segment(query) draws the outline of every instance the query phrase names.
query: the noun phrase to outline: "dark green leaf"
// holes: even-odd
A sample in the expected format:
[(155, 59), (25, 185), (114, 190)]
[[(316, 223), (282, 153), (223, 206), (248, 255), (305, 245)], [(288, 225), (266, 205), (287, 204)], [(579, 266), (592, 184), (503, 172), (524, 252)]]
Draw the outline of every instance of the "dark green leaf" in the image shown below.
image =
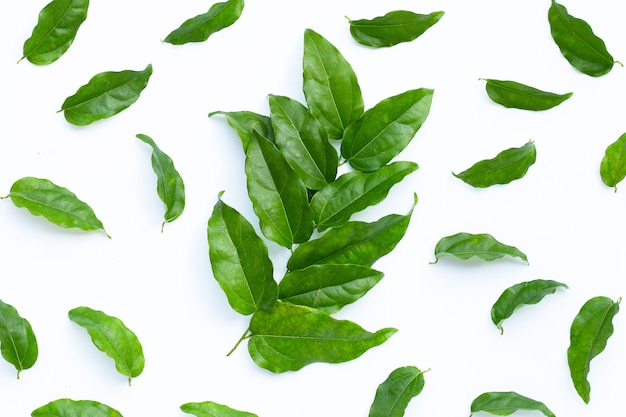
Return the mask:
[(209, 117), (220, 114), (225, 116), (229, 125), (233, 128), (241, 140), (245, 152), (249, 143), (253, 136), (252, 131), (257, 130), (261, 135), (274, 143), (274, 133), (271, 125), (271, 121), (269, 117), (248, 111), (230, 112), (216, 111), (210, 113)]
[(571, 97), (573, 93), (558, 94), (540, 90), (530, 86), (513, 81), (489, 79), (484, 79), (486, 82), (486, 91), (491, 100), (505, 107), (536, 111), (546, 110), (555, 107)]
[(435, 248), (435, 255), (436, 259), (434, 263), (438, 261), (441, 256), (450, 255), (465, 261), (473, 257), (477, 257), (485, 261), (492, 261), (506, 256), (517, 257), (528, 263), (527, 256), (515, 247), (504, 244), (498, 241), (492, 236), (488, 234), (473, 234), (461, 232), (454, 235), (448, 236), (440, 239)]
[(183, 412), (194, 415), (197, 417), (257, 417), (256, 414), (236, 410), (224, 405), (209, 401), (196, 403), (188, 403), (184, 404), (180, 407)]
[(35, 64), (42, 65), (50, 64), (60, 58), (69, 48), (73, 42), (80, 26), (86, 19), (90, 0), (53, 0), (40, 11), (37, 24), (34, 28), (30, 38), (26, 40), (23, 46), (23, 57)]
[(31, 413), (31, 417), (123, 417), (121, 413), (114, 409), (104, 404), (95, 401), (87, 400), (81, 400), (77, 401), (63, 398), (53, 401), (43, 406), (38, 408)]
[(507, 184), (525, 176), (528, 170), (536, 161), (536, 148), (533, 141), (530, 141), (521, 147), (517, 148), (510, 148), (501, 152), (492, 159), (482, 160), (476, 163), (461, 173), (453, 175), (470, 185), (477, 188), (484, 188), (499, 184)]
[(383, 383), (381, 383), (377, 389), (374, 400), (370, 408), (369, 417), (402, 417), (411, 399), (420, 394), (423, 388), (425, 383), (423, 374), (424, 372), (413, 366), (406, 366), (394, 370)]
[(141, 93), (145, 89), (152, 74), (152, 65), (148, 65), (144, 70), (140, 71), (125, 70), (120, 72), (105, 72), (97, 74), (86, 84), (80, 87), (75, 94), (67, 98), (61, 108), (67, 121), (73, 125), (84, 126), (99, 120), (114, 116), (129, 107), (136, 102)]
[(346, 129), (341, 145), (341, 154), (350, 164), (355, 169), (361, 171), (373, 171), (385, 165), (406, 148), (426, 119), (429, 113), (434, 90), (421, 88), (407, 91), (398, 95), (384, 99), (366, 112)]
[(185, 21), (180, 27), (170, 33), (163, 41), (175, 45), (180, 45), (192, 42), (204, 42), (213, 34), (235, 23), (241, 15), (244, 7), (244, 0), (229, 0), (224, 2), (219, 2), (212, 5), (207, 13), (201, 14)]
[(223, 202), (220, 197), (215, 205), (207, 227), (210, 260), (214, 276), (225, 293), (232, 308), (241, 314), (248, 315), (259, 309), (270, 309), (276, 301), (278, 292), (277, 285), (273, 278), (273, 266), (268, 254), (268, 250), (265, 244), (255, 232), (251, 224), (238, 212)]
[(612, 322), (613, 318), (619, 311), (619, 304), (621, 299), (615, 302), (607, 297), (599, 296), (590, 299), (583, 305), (573, 322), (570, 329), (570, 345), (567, 351), (568, 362), (572, 381), (576, 390), (585, 403), (589, 403), (590, 397), (590, 385), (587, 379), (591, 360), (604, 350), (608, 340), (613, 333), (614, 329)]
[(500, 416), (507, 416), (521, 410), (538, 411), (542, 413), (547, 417), (555, 417), (554, 413), (546, 407), (544, 403), (532, 399), (521, 395), (515, 392), (489, 392), (479, 395), (471, 404), (471, 413), (484, 412)]
[(612, 187), (617, 191), (617, 184), (623, 180), (626, 176), (626, 133), (624, 133), (613, 143), (606, 148), (605, 155), (601, 162), (600, 169), (600, 173), (602, 180), (607, 186)]
[(251, 336), (248, 345), (249, 352), (256, 364), (275, 373), (298, 370), (305, 366), (316, 362), (339, 363), (355, 359), (371, 348), (382, 344), (397, 331), (392, 328), (386, 328), (373, 333), (368, 332), (355, 323), (345, 320), (338, 320), (319, 310), (308, 307), (279, 302), (271, 311), (258, 311), (253, 315), (250, 325)]
[(31, 368), (35, 363), (38, 357), (38, 345), (35, 335), (29, 322), (24, 318), (22, 318), (14, 307), (0, 300), (0, 352), (3, 358), (15, 367), (17, 371), (18, 378), (22, 370)]
[(404, 42), (410, 42), (422, 35), (425, 31), (438, 22), (444, 14), (443, 10), (425, 15), (403, 10), (397, 10), (372, 19), (368, 19), (350, 20), (350, 32), (353, 38), (359, 43), (367, 46), (376, 47), (389, 47)]

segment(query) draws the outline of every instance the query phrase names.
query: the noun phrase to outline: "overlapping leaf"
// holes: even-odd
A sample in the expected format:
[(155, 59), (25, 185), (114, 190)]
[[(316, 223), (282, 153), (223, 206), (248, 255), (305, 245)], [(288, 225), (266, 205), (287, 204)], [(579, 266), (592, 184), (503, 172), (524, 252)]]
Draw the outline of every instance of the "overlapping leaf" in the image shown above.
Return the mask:
[(18, 379), (21, 371), (31, 368), (37, 360), (38, 356), (38, 344), (35, 335), (29, 322), (25, 318), (21, 317), (14, 307), (0, 300), (0, 353), (5, 360), (14, 366), (17, 371)]
[(247, 111), (230, 112), (220, 111), (216, 111), (209, 113), (209, 117), (217, 115), (224, 115), (226, 118), (228, 123), (242, 141), (242, 145), (245, 151), (249, 142), (253, 137), (252, 131), (257, 129), (261, 136), (267, 138), (270, 142), (274, 143), (274, 134), (270, 118), (266, 116), (253, 112)]

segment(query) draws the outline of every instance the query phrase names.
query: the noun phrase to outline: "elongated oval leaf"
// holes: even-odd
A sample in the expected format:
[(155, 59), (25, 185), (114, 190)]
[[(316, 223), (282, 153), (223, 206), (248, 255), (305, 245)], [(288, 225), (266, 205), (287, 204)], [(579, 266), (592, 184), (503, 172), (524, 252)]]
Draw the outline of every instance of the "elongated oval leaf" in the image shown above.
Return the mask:
[(619, 311), (620, 300), (615, 302), (607, 297), (599, 296), (590, 299), (584, 304), (574, 319), (570, 329), (570, 345), (567, 351), (567, 355), (571, 378), (577, 392), (585, 403), (589, 403), (591, 386), (587, 379), (591, 360), (604, 350), (608, 340), (614, 331), (612, 320)]
[(322, 231), (332, 227), (338, 227), (347, 223), (352, 215), (382, 201), (388, 194), (391, 188), (407, 176), (418, 169), (418, 165), (412, 162), (399, 161), (382, 167), (372, 172), (349, 172), (342, 175), (315, 194), (311, 200), (311, 207), (314, 213), (318, 230)]
[(477, 257), (485, 261), (492, 261), (506, 256), (517, 257), (528, 263), (527, 256), (515, 247), (504, 244), (498, 241), (492, 236), (488, 234), (473, 234), (463, 232), (448, 236), (440, 239), (436, 245), (435, 250), (435, 254), (436, 260), (432, 263), (436, 263), (440, 257), (450, 255), (462, 260), (466, 260), (473, 257)]
[(519, 394), (515, 392), (486, 392), (474, 399), (471, 405), (471, 413), (484, 412), (500, 416), (507, 416), (521, 410), (538, 411), (542, 413), (547, 417), (555, 417), (554, 413), (543, 403)]
[(61, 110), (69, 123), (80, 126), (88, 125), (98, 120), (111, 117), (126, 109), (138, 100), (141, 93), (146, 87), (153, 71), (151, 63), (144, 70), (138, 71), (126, 70), (118, 72), (104, 72), (97, 74), (90, 79), (88, 83), (80, 87), (75, 94), (67, 98), (62, 105)]
[(88, 307), (76, 307), (68, 312), (69, 319), (83, 328), (87, 331), (96, 347), (101, 351), (114, 360), (117, 371), (123, 375), (128, 377), (129, 385), (132, 379), (140, 375), (144, 369), (145, 361), (142, 345), (134, 332), (129, 329), (119, 318), (108, 315), (101, 311), (92, 309)]
[(517, 309), (523, 305), (537, 304), (540, 301), (547, 295), (555, 293), (558, 288), (569, 288), (566, 284), (551, 280), (538, 279), (531, 281), (518, 283), (506, 289), (494, 304), (491, 310), (491, 317), (494, 324), (503, 332), (501, 323), (512, 315)]
[(164, 221), (162, 224), (162, 231), (165, 223), (174, 221), (182, 214), (185, 206), (185, 191), (183, 179), (177, 171), (171, 158), (161, 150), (149, 136), (142, 134), (137, 134), (136, 137), (151, 147), (153, 152), (151, 158), (152, 167), (157, 177), (157, 192), (159, 197), (166, 207), (164, 215)]
[(430, 89), (420, 88), (421, 89), (410, 90), (395, 96), (384, 99), (368, 110), (357, 120), (346, 129), (341, 145), (341, 154), (354, 169), (366, 172), (378, 169), (385, 165), (405, 149), (414, 137), (425, 121), (429, 113), (434, 91)]
[(32, 417), (117, 417), (123, 417), (120, 412), (104, 404), (90, 400), (74, 400), (63, 398), (51, 402), (34, 410), (31, 414)]
[(21, 371), (31, 368), (35, 363), (38, 357), (38, 344), (35, 335), (29, 322), (24, 318), (22, 318), (14, 307), (0, 300), (0, 352), (5, 360), (14, 366), (17, 371), (18, 379)]
[(298, 370), (305, 366), (316, 362), (339, 363), (355, 359), (371, 348), (382, 344), (397, 331), (392, 328), (384, 328), (372, 334), (353, 322), (335, 319), (322, 311), (308, 307), (279, 302), (271, 311), (257, 311), (252, 317), (249, 330), (252, 334), (248, 344), (249, 353), (257, 365), (274, 373)]
[(391, 372), (387, 379), (378, 386), (374, 400), (370, 408), (369, 417), (400, 417), (404, 416), (406, 408), (412, 399), (421, 393), (425, 383), (423, 374), (424, 372), (413, 366), (407, 366), (398, 368)]
[(221, 196), (215, 205), (207, 227), (207, 232), (209, 247), (209, 254), (214, 277), (226, 295), (230, 305), (235, 311), (245, 315), (251, 314), (260, 309), (270, 309), (277, 300), (278, 289), (277, 284), (273, 278), (273, 266), (268, 254), (268, 250), (265, 244), (257, 234), (252, 226), (240, 213), (223, 202)]
[(227, 406), (210, 401), (206, 401), (204, 402), (195, 402), (183, 404), (180, 408), (183, 412), (194, 415), (197, 417), (257, 417), (257, 415), (252, 413), (236, 410)]
[(421, 35), (428, 29), (439, 21), (444, 14), (443, 11), (434, 12), (429, 14), (420, 14), (409, 11), (401, 10), (397, 10), (372, 19), (366, 19), (350, 20), (350, 32), (353, 38), (359, 43), (368, 46), (380, 48), (381, 47), (389, 47), (400, 43), (413, 41)]
[(274, 133), (271, 123), (271, 119), (267, 116), (261, 115), (254, 112), (246, 111), (233, 112), (217, 111), (209, 113), (209, 117), (217, 115), (224, 115), (228, 123), (241, 140), (244, 151), (246, 150), (249, 143), (253, 136), (252, 131), (257, 129), (261, 136), (267, 138), (270, 142), (274, 143)]
[(207, 13), (201, 14), (185, 21), (180, 27), (170, 33), (163, 41), (175, 45), (180, 45), (192, 42), (204, 42), (213, 34), (235, 23), (241, 15), (244, 7), (244, 0), (229, 0), (224, 2), (219, 2), (212, 5)]
[(28, 209), (33, 215), (42, 216), (52, 223), (65, 228), (77, 228), (87, 231), (101, 230), (105, 231), (102, 223), (96, 216), (90, 206), (77, 198), (75, 194), (66, 188), (61, 187), (46, 179), (30, 177), (24, 177), (13, 184), (9, 193), (9, 197), (16, 206)]
[(40, 11), (37, 24), (34, 28), (31, 35), (25, 42), (23, 46), (23, 55), (22, 59), (27, 58), (32, 64), (43, 65), (51, 64), (62, 56), (72, 44), (82, 23), (86, 20), (90, 0), (53, 0)]
[(476, 163), (469, 168), (458, 174), (453, 173), (453, 175), (471, 186), (478, 188), (484, 188), (499, 184), (507, 184), (525, 176), (528, 170), (536, 161), (536, 148), (533, 141), (530, 141), (521, 147), (517, 148), (510, 148), (501, 152), (493, 158), (480, 161)]
[(341, 139), (347, 127), (362, 115), (364, 107), (361, 91), (356, 74), (350, 65), (336, 47), (315, 31), (307, 29), (304, 34), (303, 75), (303, 90), (308, 108), (326, 129), (331, 139)]
[(626, 176), (626, 133), (624, 133), (613, 143), (607, 147), (603, 158), (600, 165), (600, 173), (602, 180), (607, 186), (612, 187), (617, 191), (617, 184), (623, 180)]
[(496, 103), (508, 108), (512, 108), (535, 111), (540, 111), (552, 108), (560, 104), (571, 97), (574, 94), (571, 92), (560, 94), (545, 91), (523, 84), (513, 81), (505, 80), (485, 79), (486, 83), (486, 91), (490, 99)]

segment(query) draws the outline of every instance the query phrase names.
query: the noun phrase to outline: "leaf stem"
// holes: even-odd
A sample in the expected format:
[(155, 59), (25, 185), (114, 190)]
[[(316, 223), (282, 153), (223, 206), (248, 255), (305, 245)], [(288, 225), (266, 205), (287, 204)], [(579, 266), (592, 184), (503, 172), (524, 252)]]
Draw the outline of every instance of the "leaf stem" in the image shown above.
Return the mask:
[(226, 356), (230, 356), (237, 348), (242, 341), (252, 336), (251, 335), (251, 334), (248, 327), (244, 333), (239, 339), (232, 349), (228, 352)]

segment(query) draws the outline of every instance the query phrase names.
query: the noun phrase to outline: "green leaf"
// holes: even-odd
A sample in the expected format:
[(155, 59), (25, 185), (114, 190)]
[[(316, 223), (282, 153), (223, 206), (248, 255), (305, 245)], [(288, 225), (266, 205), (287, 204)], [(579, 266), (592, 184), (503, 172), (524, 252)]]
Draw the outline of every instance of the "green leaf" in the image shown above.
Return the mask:
[(21, 371), (31, 368), (35, 363), (38, 357), (38, 345), (35, 335), (29, 322), (24, 318), (22, 318), (14, 307), (0, 300), (0, 352), (3, 358), (16, 368), (18, 380)]
[(350, 26), (350, 32), (353, 38), (359, 43), (368, 46), (380, 48), (381, 47), (389, 47), (400, 43), (413, 41), (421, 35), (428, 29), (439, 21), (444, 14), (443, 11), (434, 12), (429, 14), (419, 14), (409, 11), (397, 10), (372, 19), (349, 20)]
[(183, 412), (194, 415), (197, 417), (257, 417), (256, 414), (236, 410), (224, 405), (209, 401), (203, 402), (195, 402), (183, 404), (180, 408)]
[(259, 219), (261, 230), (265, 237), (289, 249), (296, 243), (300, 243), (308, 240), (314, 229), (313, 213), (308, 203), (308, 197), (307, 190), (304, 184), (289, 165), (280, 151), (268, 140), (260, 135), (257, 131), (253, 131), (254, 137), (248, 146), (245, 164), (248, 192), (254, 210)]
[(423, 374), (424, 372), (413, 366), (407, 366), (398, 368), (391, 372), (387, 379), (378, 386), (374, 400), (370, 408), (369, 417), (402, 417), (411, 399), (420, 394), (423, 389), (425, 383)]
[(65, 228), (77, 228), (87, 231), (104, 230), (103, 225), (89, 205), (78, 199), (74, 193), (63, 187), (57, 185), (48, 180), (31, 177), (25, 177), (16, 181), (12, 186), (8, 196), (15, 206), (28, 209), (33, 215), (42, 216), (52, 223)]
[(621, 299), (615, 302), (607, 297), (599, 296), (590, 299), (584, 304), (573, 321), (570, 330), (570, 345), (567, 351), (567, 355), (571, 378), (576, 390), (585, 403), (590, 403), (590, 385), (587, 379), (591, 360), (604, 350), (608, 340), (614, 331), (612, 320), (619, 311), (619, 306)]
[(126, 70), (119, 72), (102, 72), (92, 77), (88, 83), (80, 87), (75, 94), (65, 99), (61, 109), (67, 121), (72, 124), (79, 126), (85, 126), (99, 120), (111, 117), (126, 109), (138, 100), (141, 93), (146, 87), (152, 74), (152, 65), (148, 65), (144, 70), (138, 71)]
[(76, 307), (68, 312), (69, 319), (83, 328), (87, 331), (96, 347), (101, 351), (114, 360), (117, 371), (121, 374), (128, 377), (129, 385), (132, 379), (140, 375), (144, 369), (145, 361), (142, 345), (134, 332), (127, 328), (123, 322), (118, 318), (108, 315), (101, 311), (95, 310), (88, 307)]
[(437, 243), (434, 251), (436, 259), (433, 263), (437, 262), (441, 256), (450, 255), (462, 260), (466, 260), (473, 257), (477, 257), (485, 261), (492, 261), (506, 256), (517, 257), (528, 263), (526, 255), (515, 247), (504, 244), (498, 241), (492, 236), (488, 234), (473, 234), (461, 232), (453, 235), (442, 238)]
[(500, 416), (507, 416), (521, 410), (538, 411), (542, 413), (547, 417), (555, 417), (554, 413), (546, 407), (544, 403), (535, 400), (521, 395), (515, 392), (486, 392), (474, 399), (471, 405), (471, 410), (472, 414), (478, 412), (484, 412)]
[(279, 302), (271, 311), (257, 311), (252, 317), (249, 330), (252, 334), (248, 344), (249, 353), (257, 365), (274, 373), (298, 370), (305, 366), (316, 362), (339, 363), (355, 359), (371, 348), (382, 344), (397, 331), (392, 328), (386, 328), (373, 333), (368, 332), (355, 323), (345, 320), (338, 320), (319, 310), (308, 307)]
[(114, 409), (104, 404), (95, 401), (87, 400), (80, 400), (78, 401), (64, 398), (53, 401), (43, 406), (38, 408), (31, 413), (31, 417), (123, 417), (121, 413)]
[(350, 65), (336, 47), (318, 33), (310, 29), (306, 29), (304, 35), (303, 74), (303, 90), (308, 108), (326, 129), (331, 139), (341, 139), (347, 126), (360, 117), (364, 109), (364, 105), (360, 87), (355, 73)]
[(162, 231), (165, 223), (175, 221), (182, 213), (185, 206), (185, 190), (183, 180), (176, 169), (172, 160), (168, 155), (161, 151), (154, 141), (149, 136), (142, 134), (137, 134), (136, 137), (151, 147), (153, 151), (151, 158), (152, 167), (157, 177), (157, 192), (159, 197), (166, 207), (166, 211), (164, 214), (164, 221), (162, 224)]
[(617, 191), (617, 184), (623, 180), (626, 176), (626, 133), (624, 133), (613, 143), (607, 147), (603, 158), (600, 165), (600, 173), (602, 180), (607, 186), (612, 187)]
[(209, 117), (217, 115), (222, 115), (226, 117), (228, 123), (241, 140), (244, 151), (247, 149), (248, 144), (253, 137), (252, 131), (257, 129), (261, 136), (267, 138), (270, 142), (274, 143), (274, 134), (270, 119), (269, 117), (248, 111), (231, 112), (217, 111), (213, 112), (209, 113)]
[(373, 171), (382, 167), (390, 161), (406, 148), (425, 121), (429, 113), (434, 90), (421, 88), (420, 89), (410, 90), (395, 96), (384, 99), (366, 112), (346, 129), (341, 145), (341, 154), (354, 169), (361, 171)]
[(275, 135), (276, 144), (293, 170), (297, 173), (309, 189), (318, 190), (334, 180), (337, 174), (338, 154), (334, 147), (329, 143), (327, 132), (307, 108), (295, 100), (283, 96), (269, 95), (271, 121)]
[(585, 21), (570, 15), (565, 7), (552, 0), (548, 13), (548, 18), (552, 37), (559, 48), (562, 54), (574, 68), (583, 73), (595, 77), (601, 76), (608, 73), (616, 62), (606, 48), (605, 42), (595, 34), (589, 24)]
[(536, 148), (533, 141), (530, 141), (521, 147), (517, 148), (510, 148), (503, 151), (491, 159), (482, 160), (476, 163), (469, 168), (458, 174), (453, 173), (453, 175), (468, 184), (476, 188), (484, 188), (499, 184), (507, 184), (525, 176), (528, 170), (536, 161)]
[(566, 284), (551, 280), (536, 279), (538, 280), (523, 282), (513, 285), (505, 290), (491, 308), (491, 317), (494, 324), (503, 332), (501, 323), (512, 315), (517, 309), (523, 305), (537, 304), (547, 295), (555, 293), (558, 288), (569, 288)]
[(240, 314), (249, 315), (260, 309), (270, 309), (277, 300), (278, 288), (273, 278), (273, 266), (268, 254), (268, 250), (265, 244), (255, 232), (251, 224), (237, 211), (226, 204), (219, 198), (214, 207), (213, 212), (208, 222), (207, 231), (210, 259), (214, 277), (226, 295), (231, 307)]
[(34, 28), (30, 37), (24, 42), (22, 59), (27, 58), (32, 64), (43, 65), (51, 64), (62, 56), (70, 47), (73, 42), (82, 23), (86, 20), (90, 0), (53, 0), (40, 11), (37, 24)]
[(368, 267), (356, 264), (324, 264), (320, 265), (314, 265), (287, 273), (279, 283), (279, 298), (290, 303), (319, 309), (330, 314), (335, 313), (345, 306), (356, 301), (362, 297), (382, 279), (384, 274)]
[(333, 182), (329, 184), (316, 193), (311, 200), (311, 207), (315, 216), (318, 230), (322, 231), (332, 227), (338, 227), (347, 223), (353, 214), (379, 203), (387, 196), (391, 188), (407, 176), (418, 169), (418, 165), (412, 162), (399, 161), (384, 166), (372, 172), (348, 172), (340, 176)]
[(187, 20), (178, 28), (170, 33), (163, 41), (175, 45), (180, 45), (192, 42), (204, 42), (213, 34), (235, 23), (241, 15), (244, 7), (244, 0), (229, 0), (224, 2), (219, 2), (212, 5), (207, 13), (201, 14)]
[(546, 110), (555, 107), (571, 97), (573, 93), (558, 94), (541, 90), (530, 86), (513, 81), (489, 79), (484, 79), (486, 82), (486, 92), (491, 100), (505, 107), (527, 110), (538, 111)]

